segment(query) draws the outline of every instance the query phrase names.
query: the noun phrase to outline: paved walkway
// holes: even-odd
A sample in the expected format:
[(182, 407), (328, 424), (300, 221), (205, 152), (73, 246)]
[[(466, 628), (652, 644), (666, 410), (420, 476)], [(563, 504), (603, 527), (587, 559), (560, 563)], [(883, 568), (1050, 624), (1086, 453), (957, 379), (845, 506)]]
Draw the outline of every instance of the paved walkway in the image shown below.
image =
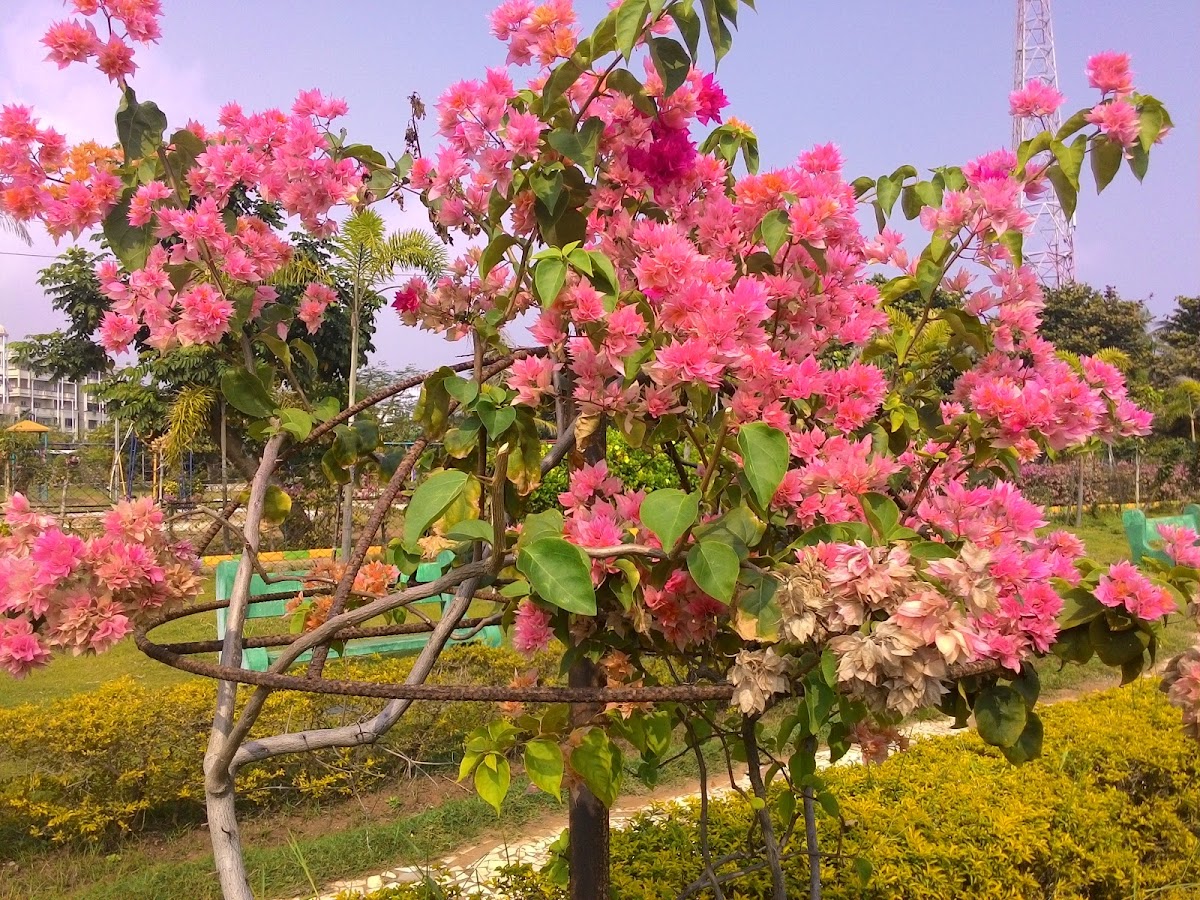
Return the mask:
[[(564, 826), (560, 821), (553, 829), (522, 836), (518, 842), (487, 843), (468, 846), (428, 867), (404, 866), (366, 877), (341, 881), (329, 884), (315, 900), (335, 900), (338, 894), (345, 892), (364, 894), (386, 887), (423, 881), (427, 875), (442, 884), (453, 883), (476, 892), (479, 898), (505, 899), (488, 886), (504, 867), (521, 863), (540, 868), (550, 860), (550, 847), (558, 838)], [(652, 809), (699, 800), (701, 793), (697, 790), (647, 802), (614, 808), (610, 820), (612, 829), (622, 829), (636, 816)], [(904, 731), (911, 740), (954, 733), (948, 722), (914, 723)], [(853, 748), (837, 765), (861, 763), (861, 754)], [(825, 750), (818, 753), (817, 768), (829, 767), (829, 752)], [(733, 789), (727, 786), (709, 790), (710, 799), (727, 794)], [(288, 900), (313, 900), (312, 894), (304, 894)], [(749, 789), (744, 775), (739, 782), (740, 789)]]

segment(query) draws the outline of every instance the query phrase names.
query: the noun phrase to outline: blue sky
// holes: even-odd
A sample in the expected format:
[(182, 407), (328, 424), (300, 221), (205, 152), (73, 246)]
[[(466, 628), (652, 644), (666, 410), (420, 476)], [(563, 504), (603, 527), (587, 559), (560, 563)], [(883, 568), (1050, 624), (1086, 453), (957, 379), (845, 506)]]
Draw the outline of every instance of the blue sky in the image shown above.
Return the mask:
[[(758, 130), (765, 167), (788, 164), (805, 147), (832, 140), (843, 149), (848, 176), (888, 173), (904, 162), (921, 168), (962, 161), (1010, 142), (1007, 95), (1011, 87), (1016, 4), (1007, 0), (843, 0), (835, 3), (759, 0), (757, 13), (744, 10), (733, 48), (717, 72), (735, 114)], [(175, 125), (193, 117), (212, 122), (221, 103), (235, 98), (247, 109), (289, 105), (298, 89), (316, 87), (347, 99), (352, 110), (346, 124), (353, 138), (387, 149), (401, 149), (409, 92), (418, 91), (431, 106), (446, 85), (503, 62), (504, 47), (490, 35), (485, 18), (493, 0), (414, 2), (298, 0), (166, 0), (162, 43), (138, 54), (143, 67), (133, 82), (141, 98), (157, 100)], [(1148, 299), (1155, 314), (1165, 313), (1175, 295), (1200, 293), (1200, 67), (1200, 4), (1194, 0), (1159, 0), (1138, 4), (1113, 0), (1058, 0), (1054, 10), (1059, 72), (1069, 111), (1095, 101), (1082, 72), (1089, 53), (1114, 48), (1132, 53), (1137, 87), (1165, 100), (1178, 127), (1165, 144), (1155, 149), (1146, 182), (1139, 186), (1126, 169), (1100, 198), (1085, 188), (1078, 207), (1077, 258), (1080, 279), (1098, 286), (1114, 284), (1125, 297)], [(99, 73), (76, 66), (62, 72), (42, 59), (36, 43), (47, 23), (64, 15), (60, 0), (6, 0), (0, 19), (0, 102), (26, 101), (71, 138), (109, 137), (116, 95)], [(46, 259), (0, 255), (0, 320), (15, 335), (54, 328), (58, 322), (33, 280)], [(392, 366), (449, 360), (453, 347), (387, 321), (379, 337), (382, 360)], [(43, 238), (32, 251), (0, 233), (0, 251), (54, 253), (55, 247)], [(583, 22), (595, 22), (607, 7), (604, 0), (576, 0)], [(420, 226), (424, 214), (414, 209), (389, 215), (395, 225)], [(427, 152), (435, 141), (429, 119), (422, 134)]]

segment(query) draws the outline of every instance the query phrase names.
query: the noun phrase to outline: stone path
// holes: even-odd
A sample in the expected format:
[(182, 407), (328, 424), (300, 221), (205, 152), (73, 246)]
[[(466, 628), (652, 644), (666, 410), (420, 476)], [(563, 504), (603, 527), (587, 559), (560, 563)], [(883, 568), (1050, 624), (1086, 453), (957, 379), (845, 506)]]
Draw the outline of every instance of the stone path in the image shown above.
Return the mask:
[[(558, 822), (551, 831), (548, 825), (541, 833), (523, 835), (519, 841), (467, 846), (429, 867), (400, 867), (375, 875), (331, 883), (315, 900), (333, 900), (342, 892), (362, 895), (385, 887), (424, 881), (427, 876), (443, 884), (453, 883), (477, 892), (479, 898), (505, 899), (488, 886), (504, 867), (523, 863), (538, 869), (550, 860), (550, 847), (558, 838), (566, 823)], [(612, 829), (622, 829), (637, 815), (652, 809), (699, 800), (701, 793), (697, 790), (649, 802), (614, 808), (610, 820)], [(954, 733), (947, 722), (914, 723), (904, 731), (911, 740)], [(836, 764), (860, 764), (862, 759), (857, 749), (853, 749)], [(829, 766), (829, 752), (824, 750), (818, 753), (817, 764), (820, 769)], [(726, 786), (709, 790), (710, 799), (731, 793), (732, 788)], [(314, 900), (312, 894), (304, 894), (288, 900)], [(744, 775), (739, 781), (739, 788), (749, 789)]]

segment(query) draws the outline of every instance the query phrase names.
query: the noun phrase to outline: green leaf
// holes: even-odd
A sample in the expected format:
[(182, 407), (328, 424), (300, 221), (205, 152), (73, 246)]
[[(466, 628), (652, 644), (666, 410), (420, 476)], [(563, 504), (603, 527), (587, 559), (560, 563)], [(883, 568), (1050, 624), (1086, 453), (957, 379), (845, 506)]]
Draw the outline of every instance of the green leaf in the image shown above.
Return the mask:
[(1023, 142), (1018, 149), (1017, 158), (1018, 169), (1023, 170), (1030, 159), (1040, 153), (1050, 149), (1053, 139), (1049, 132), (1044, 131)]
[(585, 71), (585, 67), (573, 56), (556, 67), (547, 79), (543, 89), (543, 109), (548, 110), (563, 93), (572, 86)]
[(886, 543), (899, 525), (900, 519), (900, 511), (896, 503), (889, 497), (883, 494), (872, 492), (863, 495), (860, 499), (868, 522), (881, 540)]
[(1060, 205), (1065, 216), (1069, 219), (1073, 216), (1077, 205), (1078, 189), (1071, 184), (1069, 178), (1062, 170), (1060, 166), (1051, 166), (1046, 171), (1046, 176), (1054, 188)]
[(1123, 150), (1121, 145), (1102, 136), (1098, 136), (1092, 140), (1091, 161), (1091, 167), (1096, 183), (1098, 193), (1102, 192), (1105, 187), (1111, 182), (1119, 170), (1123, 155)]
[(615, 27), (616, 45), (617, 49), (626, 60), (630, 59), (634, 47), (642, 31), (649, 8), (649, 0), (627, 0), (616, 11)]
[(668, 12), (678, 28), (690, 55), (694, 58), (698, 53), (701, 30), (700, 20), (694, 9), (693, 0), (683, 0), (683, 2), (675, 3)]
[(718, 541), (703, 541), (692, 546), (687, 555), (687, 569), (700, 588), (711, 597), (727, 604), (731, 602), (735, 591), (740, 565), (739, 557), (735, 550), (726, 544)]
[(615, 293), (619, 292), (619, 285), (614, 266), (610, 259), (601, 251), (588, 251), (588, 255), (591, 261), (593, 269), (592, 281), (596, 284), (597, 278), (603, 279), (606, 283), (605, 293)]
[(356, 143), (342, 148), (339, 154), (340, 158), (353, 158), (367, 166), (375, 168), (387, 168), (387, 159), (381, 152), (366, 144)]
[(592, 792), (606, 807), (611, 808), (618, 798), (623, 772), (621, 751), (602, 729), (593, 727), (589, 729), (580, 743), (570, 753), (570, 764), (573, 771), (577, 773)]
[(403, 543), (408, 547), (414, 547), (427, 530), (464, 491), (469, 477), (468, 473), (457, 470), (443, 470), (433, 474), (419, 485), (414, 492), (405, 512)]
[(510, 764), (504, 756), (498, 753), (489, 753), (483, 758), (475, 769), (474, 780), (476, 790), (479, 796), (500, 814), (502, 803), (509, 790), (511, 782)]
[(311, 369), (316, 370), (318, 366), (318, 360), (314, 349), (309, 343), (296, 337), (289, 342), (290, 347), (302, 356)]
[(696, 522), (699, 512), (699, 495), (695, 493), (686, 493), (678, 489), (666, 488), (653, 491), (645, 497), (641, 507), (641, 520), (657, 536), (668, 553), (672, 551), (685, 532)]
[(457, 523), (447, 531), (446, 538), (459, 541), (471, 541), (480, 540), (490, 544), (494, 542), (493, 527), (491, 523), (478, 519), (466, 519)]
[(549, 536), (561, 537), (563, 532), (564, 524), (563, 514), (558, 509), (549, 509), (541, 512), (532, 514), (526, 517), (518, 539), (518, 547), (524, 546), (542, 537)]
[(526, 745), (524, 760), (525, 771), (531, 782), (540, 789), (556, 798), (561, 800), (561, 786), (565, 768), (562, 751), (558, 743), (550, 739), (540, 738), (531, 741)]
[(1037, 701), (1040, 691), (1040, 679), (1036, 668), (1026, 663), (1019, 675), (1011, 680), (1011, 687), (1023, 696), (1027, 711), (1032, 711)]
[(1149, 155), (1139, 144), (1135, 144), (1129, 151), (1128, 164), (1132, 173), (1139, 182), (1143, 180), (1148, 171)]
[(790, 238), (790, 222), (787, 212), (780, 209), (776, 209), (769, 212), (765, 215), (760, 226), (763, 240), (769, 254), (774, 257), (780, 249)]
[(1087, 141), (1086, 135), (1080, 135), (1069, 145), (1056, 141), (1052, 143), (1051, 148), (1057, 161), (1068, 181), (1077, 192), (1080, 188), (1079, 177), (1082, 167), (1083, 160), (1086, 155)]
[(787, 437), (782, 431), (764, 423), (759, 422), (744, 426), (738, 432), (737, 443), (742, 456), (744, 475), (761, 507), (766, 509), (786, 474), (790, 458), (790, 451)]
[(545, 536), (520, 547), (517, 558), (517, 568), (529, 579), (534, 591), (544, 602), (573, 613), (591, 616), (596, 615), (596, 597), (591, 575), (591, 562), (580, 548), (557, 536)]
[(473, 403), (479, 394), (479, 387), (477, 383), (456, 375), (445, 378), (443, 383), (446, 393), (464, 406)]
[(1027, 717), (1027, 709), (1024, 697), (1015, 688), (997, 684), (983, 690), (976, 701), (974, 711), (979, 734), (985, 742), (998, 747), (1011, 747), (1017, 742), (1025, 728)]
[(230, 405), (249, 416), (259, 419), (271, 416), (274, 412), (276, 407), (267, 390), (257, 375), (243, 368), (229, 369), (222, 377), (221, 382), (222, 394)]
[(1152, 103), (1144, 102), (1139, 112), (1139, 141), (1138, 145), (1144, 153), (1148, 153), (1161, 132), (1166, 117), (1164, 108), (1156, 102)]
[(702, 10), (715, 59), (718, 64), (731, 47), (732, 43), (732, 35), (718, 8), (718, 0), (700, 0)]
[(1104, 608), (1086, 588), (1075, 588), (1066, 592), (1063, 596), (1063, 606), (1058, 618), (1059, 628), (1064, 631), (1078, 625), (1090, 622), (1101, 614)]
[(1109, 627), (1103, 615), (1092, 620), (1089, 626), (1089, 637), (1096, 654), (1106, 666), (1123, 666), (1141, 657), (1150, 643), (1150, 635), (1136, 628), (1114, 630)]
[(605, 82), (606, 87), (619, 91), (629, 97), (637, 109), (647, 115), (656, 116), (656, 106), (653, 99), (648, 96), (641, 81), (627, 69), (620, 68), (613, 71), (606, 77)]
[(137, 159), (153, 156), (162, 142), (162, 137), (167, 125), (167, 117), (154, 102), (139, 103), (132, 88), (126, 87), (116, 113), (116, 124), (118, 139), (123, 149), (126, 162), (130, 163)]
[(476, 411), (489, 436), (494, 439), (502, 434), (516, 422), (517, 412), (514, 407), (508, 406), (497, 408), (488, 403), (481, 402)]
[(1058, 141), (1064, 141), (1068, 137), (1083, 128), (1088, 124), (1087, 117), (1091, 109), (1085, 109), (1077, 112), (1065, 121), (1055, 136)]
[(543, 307), (547, 307), (554, 302), (565, 283), (567, 268), (565, 261), (560, 258), (547, 258), (538, 262), (534, 269), (534, 277), (535, 287), (540, 301)]
[(325, 397), (315, 403), (313, 407), (313, 415), (316, 420), (322, 422), (326, 421), (337, 415), (340, 410), (340, 404), (337, 398), (333, 397)]
[(881, 176), (876, 182), (877, 201), (885, 215), (889, 215), (901, 193), (900, 185), (887, 176)]
[(870, 190), (875, 187), (875, 180), (868, 176), (858, 176), (851, 184), (854, 190), (856, 200), (860, 198)]
[(158, 243), (153, 233), (153, 222), (137, 227), (130, 225), (128, 217), (131, 203), (132, 193), (127, 193), (119, 203), (110, 210), (103, 220), (103, 233), (114, 253), (128, 270), (136, 270), (144, 268), (151, 249)]
[(1014, 263), (1018, 267), (1022, 265), (1023, 259), (1023, 233), (1017, 229), (1007, 229), (1000, 237), (1000, 241), (1009, 251)]
[(592, 116), (588, 119), (577, 132), (572, 128), (560, 128), (550, 133), (547, 138), (548, 143), (557, 151), (582, 166), (588, 171), (594, 173), (599, 140), (604, 128), (604, 123), (600, 118)]
[(909, 550), (910, 556), (915, 559), (932, 560), (957, 557), (958, 553), (955, 549), (946, 544), (934, 541), (920, 541), (910, 545)]
[(665, 95), (669, 97), (685, 82), (691, 67), (691, 60), (686, 50), (675, 40), (664, 37), (655, 37), (650, 40), (650, 54), (654, 65), (664, 85)]
[(1044, 732), (1043, 725), (1039, 717), (1034, 713), (1030, 712), (1027, 717), (1025, 726), (1018, 739), (1013, 745), (1001, 748), (1001, 751), (1008, 761), (1014, 764), (1022, 764), (1040, 756), (1042, 751)]
[(479, 277), (483, 278), (499, 263), (504, 259), (504, 255), (507, 250), (518, 243), (516, 239), (507, 233), (501, 232), (490, 241), (480, 258), (478, 269)]
[(754, 573), (752, 586), (737, 598), (734, 626), (738, 634), (745, 640), (772, 642), (779, 640), (782, 611), (775, 597), (780, 582), (774, 577), (761, 575)]
[(555, 212), (562, 194), (563, 178), (561, 171), (549, 172), (539, 169), (531, 173), (529, 180), (530, 186), (535, 196), (551, 213)]
[(266, 492), (263, 510), (263, 517), (266, 522), (277, 525), (285, 520), (290, 512), (292, 505), (292, 501), (289, 495), (281, 488), (275, 485), (269, 485)]
[(299, 442), (306, 440), (312, 430), (313, 424), (312, 416), (302, 410), (289, 408), (279, 410), (278, 414), (281, 429), (288, 432)]

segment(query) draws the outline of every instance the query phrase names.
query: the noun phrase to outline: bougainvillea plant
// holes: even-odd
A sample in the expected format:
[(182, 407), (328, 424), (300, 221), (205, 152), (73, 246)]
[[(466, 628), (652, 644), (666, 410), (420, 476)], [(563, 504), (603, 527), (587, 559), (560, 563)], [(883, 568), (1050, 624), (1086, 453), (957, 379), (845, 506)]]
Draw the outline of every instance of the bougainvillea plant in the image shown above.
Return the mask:
[[(1021, 258), (1026, 199), (1052, 189), (1070, 216), (1087, 161), (1101, 191), (1126, 163), (1139, 180), (1171, 121), (1160, 101), (1134, 90), (1127, 56), (1101, 53), (1087, 67), (1100, 101), (1013, 150), (997, 150), (960, 165), (848, 179), (836, 146), (817, 144), (784, 168), (761, 172), (755, 132), (726, 113), (727, 100), (714, 76), (697, 68), (703, 35), (720, 61), (740, 9), (736, 0), (623, 0), (589, 34), (567, 0), (507, 0), (491, 15), (492, 32), (508, 46), (507, 65), (449, 87), (436, 106), (441, 146), (432, 157), (393, 159), (330, 130), (346, 104), (309, 91), (287, 112), (224, 108), (215, 129), (192, 122), (168, 135), (166, 115), (132, 93), (130, 44), (157, 37), (157, 0), (74, 0), (80, 19), (54, 25), (45, 41), (59, 64), (92, 61), (121, 87), (117, 147), (72, 151), (24, 107), (6, 106), (0, 119), (0, 210), (63, 235), (100, 225), (115, 257), (99, 273), (112, 307), (100, 328), (106, 346), (214, 344), (241, 363), (222, 383), (227, 402), (256, 419), (263, 459), (246, 501), (245, 543), (221, 662), (235, 666), (262, 518), (288, 510), (272, 476), (293, 445), (324, 440), (330, 478), (378, 467), (386, 486), (350, 558), (330, 570), (331, 598), (302, 606), (304, 631), (271, 668), (279, 674), (309, 648), (315, 678), (338, 631), (455, 591), (409, 679), (419, 684), (480, 591), (498, 605), (516, 648), (532, 652), (559, 640), (569, 683), (621, 701), (519, 714), (470, 738), (461, 770), (498, 809), (518, 754), (532, 783), (556, 795), (570, 787), (573, 829), (617, 797), (627, 752), (650, 779), (680, 739), (693, 749), (714, 740), (749, 770), (756, 841), (741, 858), (704, 861), (712, 891), (747, 867), (769, 867), (776, 899), (785, 897), (780, 855), (803, 830), (818, 887), (813, 803), (837, 815), (814, 764), (820, 743), (837, 759), (858, 743), (869, 759), (886, 755), (905, 716), (938, 707), (1019, 763), (1040, 753), (1036, 659), (1100, 660), (1134, 679), (1155, 659), (1164, 620), (1185, 611), (1198, 586), (1195, 533), (1164, 534), (1169, 563), (1096, 565), (1074, 535), (1053, 531), (1010, 481), (1021, 465), (1084, 443), (1146, 433), (1151, 418), (1128, 398), (1120, 372), (1098, 359), (1068, 360), (1038, 336), (1041, 289)], [(415, 193), (442, 230), (467, 238), (466, 249), (437, 284), (416, 278), (395, 295), (403, 321), (471, 345), (470, 362), (419, 378), (421, 438), (401, 455), (382, 455), (370, 424), (330, 399), (306, 398), (292, 387), (291, 366), (313, 363), (309, 346), (280, 336), (296, 315), (316, 329), (329, 297), (315, 285), (293, 309), (269, 284), (292, 251), (276, 222), (292, 219), (317, 236), (336, 231), (339, 212)], [(236, 718), (233, 683), (223, 681), (206, 765), (211, 831), (226, 898), (250, 898), (232, 805), (237, 767), (279, 753), (376, 741), (411, 702), (393, 699), (373, 719), (339, 729), (245, 740), (270, 686), (259, 686)], [(605, 463), (607, 431), (671, 461), (678, 484), (643, 493), (615, 478)], [(1200, 649), (1170, 663), (1167, 687), (1194, 732), (1200, 703)], [(408, 493), (404, 532), (367, 577), (359, 574), (384, 513)], [(57, 641), (54, 621), (9, 599), (5, 612), (22, 641)], [(1048, 117), (1063, 98), (1034, 82), (1011, 96), (1013, 115)], [(557, 508), (527, 513), (541, 476), (563, 464), (571, 471)], [(431, 585), (405, 585), (422, 556), (453, 549), (451, 570)], [(673, 685), (697, 688), (697, 698), (641, 703), (638, 691)], [(927, 234), (918, 248), (889, 225), (897, 206)], [(571, 848), (572, 876), (603, 847), (576, 839)], [(5, 545), (7, 573), (28, 554), (20, 538)], [(911, 318), (891, 305), (915, 292), (926, 306)], [(531, 344), (513, 349), (516, 326), (527, 326)], [(931, 302), (939, 286), (956, 299), (944, 308)]]

